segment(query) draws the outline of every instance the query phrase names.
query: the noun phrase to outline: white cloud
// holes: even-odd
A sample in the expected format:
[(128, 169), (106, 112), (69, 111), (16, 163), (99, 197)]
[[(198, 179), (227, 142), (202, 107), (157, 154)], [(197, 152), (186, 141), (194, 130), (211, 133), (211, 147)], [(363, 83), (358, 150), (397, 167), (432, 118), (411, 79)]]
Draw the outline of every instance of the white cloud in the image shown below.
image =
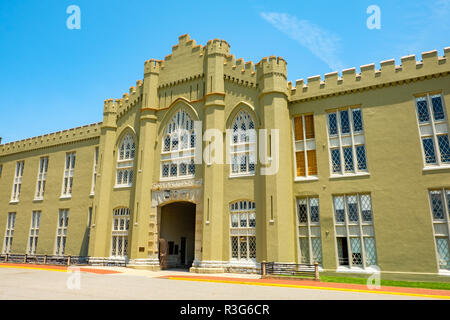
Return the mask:
[(343, 65), (339, 58), (337, 53), (340, 45), (340, 40), (337, 36), (322, 28), (306, 20), (300, 20), (295, 17), (285, 13), (265, 12), (261, 12), (260, 14), (262, 18), (271, 24), (280, 31), (284, 33), (307, 49), (324, 62), (333, 70), (341, 70)]

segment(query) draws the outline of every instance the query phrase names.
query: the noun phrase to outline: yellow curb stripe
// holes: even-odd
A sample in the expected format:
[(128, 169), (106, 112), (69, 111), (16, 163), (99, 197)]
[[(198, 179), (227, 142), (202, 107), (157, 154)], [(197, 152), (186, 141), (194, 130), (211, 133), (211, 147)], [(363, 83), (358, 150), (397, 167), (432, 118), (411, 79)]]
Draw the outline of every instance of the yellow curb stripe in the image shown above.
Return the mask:
[(61, 269), (44, 268), (34, 267), (17, 266), (5, 265), (0, 265), (0, 267), (5, 268), (11, 268), (26, 269), (39, 270), (50, 271), (67, 272), (67, 270)]
[(204, 279), (200, 279), (177, 277), (170, 277), (167, 279), (174, 280), (197, 281), (204, 282), (227, 283), (236, 284), (255, 285), (266, 286), (287, 287), (294, 288), (313, 289), (320, 290), (343, 291), (362, 293), (390, 294), (393, 295), (414, 296), (421, 297), (433, 298), (446, 299), (450, 299), (450, 296), (436, 295), (422, 294), (412, 293), (398, 292), (384, 291), (380, 291), (360, 289), (339, 288), (329, 287), (322, 287), (299, 285), (282, 284), (274, 283), (264, 283), (256, 282), (236, 281), (226, 280)]

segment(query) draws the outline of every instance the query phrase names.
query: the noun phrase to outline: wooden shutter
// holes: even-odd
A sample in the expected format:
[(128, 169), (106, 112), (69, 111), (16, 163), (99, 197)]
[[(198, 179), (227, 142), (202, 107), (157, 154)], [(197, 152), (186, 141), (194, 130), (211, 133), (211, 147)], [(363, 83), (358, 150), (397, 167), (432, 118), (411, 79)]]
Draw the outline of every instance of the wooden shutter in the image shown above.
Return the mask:
[(297, 172), (297, 176), (306, 176), (305, 159), (305, 155), (304, 151), (298, 151), (300, 152), (296, 152), (296, 158)]
[(313, 115), (306, 115), (305, 118), (305, 129), (306, 139), (312, 139), (315, 137), (314, 134), (314, 124)]
[(294, 122), (295, 138), (296, 141), (305, 139), (304, 138), (303, 135), (303, 125), (302, 116), (300, 116), (294, 118)]
[(317, 175), (317, 167), (316, 154), (316, 150), (309, 150), (307, 151), (308, 169), (308, 175)]

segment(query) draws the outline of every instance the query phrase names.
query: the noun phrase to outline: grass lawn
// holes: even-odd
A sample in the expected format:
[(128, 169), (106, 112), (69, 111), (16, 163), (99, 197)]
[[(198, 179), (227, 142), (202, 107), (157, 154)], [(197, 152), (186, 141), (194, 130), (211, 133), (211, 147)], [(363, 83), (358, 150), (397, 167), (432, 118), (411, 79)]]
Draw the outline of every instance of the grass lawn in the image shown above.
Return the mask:
[[(437, 289), (446, 290), (450, 290), (450, 283), (428, 282), (401, 281), (391, 280), (385, 280), (381, 279), (381, 286), (405, 287), (418, 288)], [(362, 284), (367, 284), (367, 279), (363, 278), (344, 277), (328, 276), (321, 276), (320, 279), (323, 282), (345, 283)]]
[[(381, 279), (381, 286), (403, 287), (418, 288), (434, 289), (445, 290), (450, 290), (450, 283), (442, 282), (421, 282), (407, 281), (385, 280)], [(327, 276), (321, 275), (319, 279), (323, 282), (344, 283), (367, 285), (367, 278), (342, 277), (334, 276)], [(281, 275), (276, 275), (279, 277), (295, 277), (297, 276)], [(301, 277), (307, 279), (312, 279), (314, 278)]]

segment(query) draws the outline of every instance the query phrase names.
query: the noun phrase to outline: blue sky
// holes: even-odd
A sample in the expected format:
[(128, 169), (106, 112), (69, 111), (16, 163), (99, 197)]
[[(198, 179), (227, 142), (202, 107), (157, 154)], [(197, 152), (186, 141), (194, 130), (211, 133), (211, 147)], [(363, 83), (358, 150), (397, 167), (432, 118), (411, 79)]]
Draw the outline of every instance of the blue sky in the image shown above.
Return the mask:
[[(171, 47), (178, 42), (178, 36), (187, 33), (199, 44), (204, 44), (211, 38), (225, 39), (231, 46), (231, 51), (236, 57), (257, 62), (263, 57), (271, 55), (282, 56), (288, 63), (288, 79), (293, 81), (311, 76), (354, 67), (374, 62), (378, 69), (380, 61), (394, 58), (399, 65), (401, 56), (413, 54), (420, 60), (421, 52), (436, 49), (441, 57), (444, 47), (450, 46), (450, 0), (367, 1), (363, 0), (345, 1), (257, 1), (172, 1), (168, 2), (144, 0), (70, 0), (12, 1), (0, 0), (0, 135), (4, 143), (96, 122), (102, 121), (103, 101), (108, 98), (119, 98), (143, 76), (144, 61), (151, 58), (162, 59), (171, 52)], [(66, 27), (67, 7), (74, 4), (79, 6), (81, 11), (81, 30), (70, 30)], [(377, 5), (381, 11), (381, 29), (367, 29), (366, 22), (368, 16), (366, 10), (369, 5)]]

